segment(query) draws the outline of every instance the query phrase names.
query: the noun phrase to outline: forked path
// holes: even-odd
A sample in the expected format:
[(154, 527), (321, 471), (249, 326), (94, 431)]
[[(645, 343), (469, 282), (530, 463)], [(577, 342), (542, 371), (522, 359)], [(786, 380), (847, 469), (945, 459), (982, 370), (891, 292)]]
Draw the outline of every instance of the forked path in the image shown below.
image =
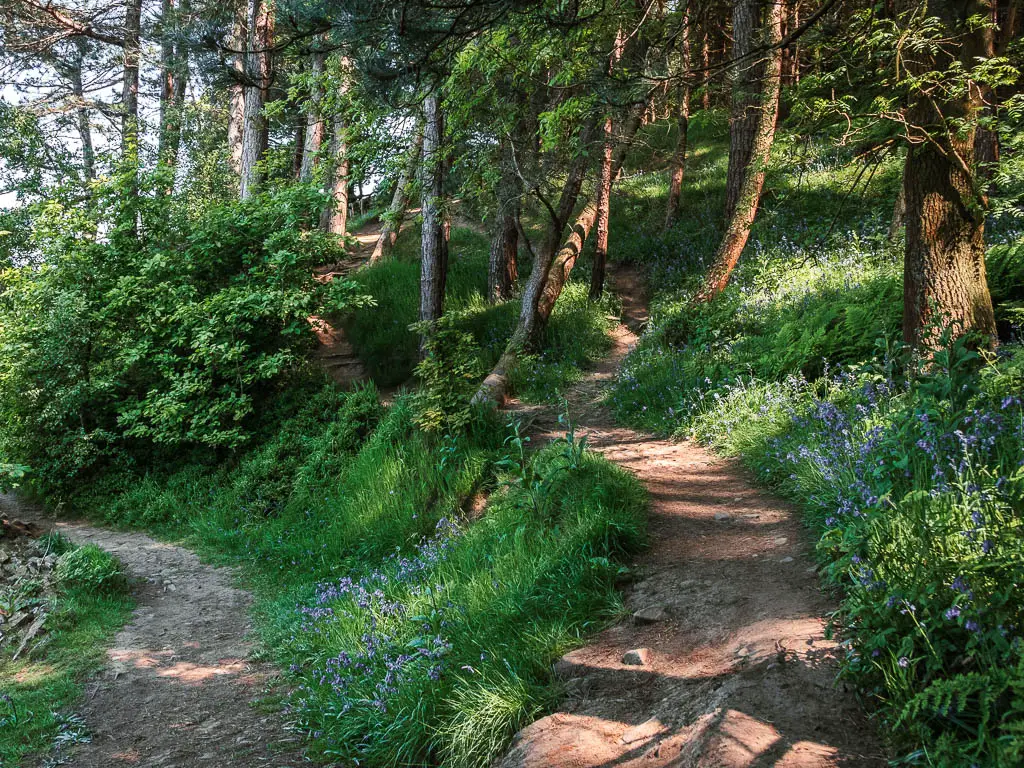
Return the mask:
[[(566, 655), (555, 667), (569, 693), (560, 710), (523, 729), (500, 764), (501, 768), (693, 767), (710, 768), (885, 766), (883, 750), (854, 693), (835, 685), (837, 648), (824, 637), (824, 617), (834, 606), (821, 594), (796, 510), (754, 486), (737, 463), (717, 458), (693, 443), (668, 442), (616, 425), (601, 400), (646, 316), (641, 283), (635, 272), (620, 268), (615, 277), (627, 322), (614, 331), (614, 351), (568, 395), (571, 418), (592, 448), (636, 475), (650, 492), (649, 531), (651, 546), (636, 564), (637, 580), (625, 596), (632, 618), (601, 633), (590, 644)], [(554, 435), (559, 428), (550, 409), (533, 410), (535, 433)]]
[(116, 635), (105, 669), (87, 685), (77, 713), (84, 719), (91, 742), (74, 745), (67, 763), (78, 768), (158, 767), (175, 768), (280, 768), (304, 765), (300, 737), (287, 730), (279, 712), (261, 711), (260, 704), (275, 676), (272, 666), (252, 660), (253, 643), (249, 640), (251, 595), (235, 587), (233, 571), (203, 564), (193, 552), (140, 534), (103, 529), (77, 522), (55, 521), (33, 507), (19, 503), (14, 497), (0, 495), (0, 512), (59, 531), (77, 543), (94, 543), (119, 558), (136, 582), (137, 607), (130, 622)]

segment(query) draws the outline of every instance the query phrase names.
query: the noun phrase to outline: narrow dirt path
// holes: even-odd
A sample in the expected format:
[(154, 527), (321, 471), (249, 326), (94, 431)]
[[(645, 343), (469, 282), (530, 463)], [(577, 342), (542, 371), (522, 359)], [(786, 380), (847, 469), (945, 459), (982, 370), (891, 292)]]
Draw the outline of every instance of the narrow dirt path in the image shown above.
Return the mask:
[[(620, 267), (614, 276), (615, 288), (623, 300), (625, 322), (613, 332), (614, 351), (568, 393), (570, 416), (593, 448), (641, 478), (650, 492), (650, 549), (635, 563), (637, 579), (625, 597), (632, 619), (612, 627), (556, 663), (556, 673), (564, 680), (569, 694), (559, 710), (522, 730), (499, 768), (663, 766), (705, 768), (884, 766), (884, 753), (854, 694), (834, 685), (837, 648), (824, 637), (824, 618), (833, 607), (820, 591), (797, 511), (756, 487), (737, 463), (717, 458), (693, 443), (673, 443), (617, 426), (600, 400), (647, 318), (641, 280), (635, 271)], [(541, 438), (559, 433), (555, 411), (516, 405), (512, 408), (534, 418), (534, 432)]]
[(233, 571), (203, 564), (192, 551), (152, 539), (144, 534), (103, 529), (79, 522), (57, 521), (12, 496), (0, 496), (0, 511), (60, 532), (77, 543), (94, 543), (118, 557), (136, 580), (135, 592), (138, 604), (130, 622), (116, 635), (106, 668), (87, 686), (79, 713), (86, 723), (92, 742), (74, 746), (69, 764), (81, 768), (113, 768), (129, 766), (188, 768), (246, 768), (265, 765), (280, 768), (304, 765), (300, 736), (287, 732), (281, 714), (262, 710), (258, 704), (275, 679), (273, 667), (253, 661), (249, 617), (252, 596), (233, 585)]
[[(315, 353), (316, 359), (336, 384), (346, 389), (369, 379), (369, 374), (350, 343), (336, 318), (314, 316), (308, 319), (320, 344)], [(340, 262), (322, 266), (315, 271), (315, 278), (321, 282), (329, 282), (337, 277), (343, 277), (361, 267), (368, 262), (381, 230), (381, 223), (375, 219), (365, 224), (353, 234), (359, 245)]]

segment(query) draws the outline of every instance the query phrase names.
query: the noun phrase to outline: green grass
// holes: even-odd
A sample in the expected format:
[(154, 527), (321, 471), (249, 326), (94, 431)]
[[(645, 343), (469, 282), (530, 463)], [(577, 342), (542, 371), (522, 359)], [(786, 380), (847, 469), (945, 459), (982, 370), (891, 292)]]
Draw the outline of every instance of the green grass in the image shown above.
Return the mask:
[[(405, 383), (411, 379), (418, 355), (418, 336), (408, 328), (418, 319), (420, 270), (418, 258), (419, 230), (414, 226), (403, 231), (390, 261), (359, 270), (353, 278), (377, 302), (375, 307), (354, 312), (345, 326), (350, 340), (378, 386), (385, 387)], [(596, 303), (587, 300), (587, 284), (578, 278), (568, 284), (553, 313), (539, 353), (524, 358), (511, 378), (514, 392), (526, 401), (556, 402), (563, 389), (579, 379), (581, 372), (609, 349), (607, 333), (618, 308), (612, 295)], [(459, 316), (459, 327), (471, 333), (478, 348), (476, 353), (483, 368), (488, 369), (496, 363), (512, 331), (519, 309), (518, 299), (493, 306), (485, 301), (489, 242), (485, 236), (468, 228), (452, 228), (445, 312)], [(528, 275), (529, 263), (519, 265), (522, 276)]]
[[(276, 434), (229, 467), (182, 467), (168, 474), (112, 479), (79, 498), (79, 505), (115, 524), (142, 525), (185, 540), (213, 560), (240, 565), (257, 596), (257, 624), (268, 653), (290, 673), (292, 717), (313, 737), (314, 753), (331, 760), (358, 760), (365, 765), (442, 764), (448, 766), (485, 766), (516, 730), (557, 699), (550, 663), (622, 611), (615, 585), (627, 556), (643, 543), (645, 495), (636, 479), (576, 445), (557, 443), (531, 456), (527, 445), (493, 416), (477, 414), (464, 436), (432, 437), (414, 427), (411, 400), (402, 397), (385, 410), (372, 388), (344, 394), (325, 387), (285, 420)], [(491, 496), (485, 514), (473, 523), (466, 512), (481, 493)], [(332, 675), (343, 667), (348, 685), (331, 685)], [(363, 660), (361, 667), (342, 665), (345, 655)]]
[[(90, 580), (89, 573), (109, 576), (120, 569), (112, 557), (104, 553), (83, 548), (71, 552), (78, 563), (63, 572), (60, 588), (51, 602), (46, 626), (48, 641), (40, 650), (13, 661), (14, 648), (7, 647), (0, 655), (0, 766), (16, 766), (25, 755), (47, 751), (57, 738), (72, 738), (81, 728), (66, 715), (81, 693), (83, 682), (104, 663), (106, 648), (114, 634), (127, 621), (134, 603), (127, 593), (121, 580)], [(30, 586), (25, 594), (27, 599), (35, 599)], [(76, 557), (84, 551), (86, 558)]]

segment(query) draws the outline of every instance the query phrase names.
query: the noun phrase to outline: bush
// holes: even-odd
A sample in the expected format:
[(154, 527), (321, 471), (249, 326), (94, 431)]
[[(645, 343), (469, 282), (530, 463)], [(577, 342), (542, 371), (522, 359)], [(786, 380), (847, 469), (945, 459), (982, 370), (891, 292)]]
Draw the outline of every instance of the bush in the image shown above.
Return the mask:
[[(301, 366), (313, 342), (307, 316), (354, 301), (352, 284), (337, 282), (326, 288), (312, 279), (312, 266), (337, 257), (337, 241), (313, 229), (320, 196), (303, 187), (243, 202), (213, 206), (192, 218), (165, 195), (143, 198), (142, 227), (149, 238), (125, 238), (115, 229), (106, 240), (79, 236), (120, 215), (88, 221), (52, 202), (37, 218), (35, 240), (45, 265), (37, 269), (25, 267), (0, 273), (0, 418), (5, 424), (0, 447), (12, 460), (31, 465), (43, 490), (65, 489), (82, 473), (114, 457), (146, 463), (155, 456), (179, 455), (184, 451), (214, 452), (244, 446), (251, 438), (262, 407)], [(121, 190), (113, 183), (100, 199), (115, 198)]]
[(59, 556), (54, 572), (55, 577), (63, 588), (102, 592), (124, 589), (126, 578), (120, 562), (113, 556), (94, 544), (85, 544), (65, 552)]

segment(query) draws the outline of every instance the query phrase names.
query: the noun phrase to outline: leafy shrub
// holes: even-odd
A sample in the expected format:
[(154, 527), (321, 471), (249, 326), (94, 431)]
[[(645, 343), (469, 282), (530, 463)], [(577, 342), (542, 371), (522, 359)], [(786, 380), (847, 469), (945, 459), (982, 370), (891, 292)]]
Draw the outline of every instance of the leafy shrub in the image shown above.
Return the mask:
[(8, 492), (18, 487), (24, 480), (29, 473), (29, 468), (20, 465), (0, 463), (0, 492)]
[(483, 371), (478, 350), (471, 334), (458, 329), (458, 317), (449, 312), (435, 323), (416, 323), (412, 329), (423, 335), (424, 357), (415, 369), (420, 386), (413, 396), (416, 424), (427, 432), (458, 433), (469, 423), (471, 416), (470, 402)]
[[(36, 219), (35, 241), (45, 266), (8, 270), (0, 275), (0, 416), (8, 426), (0, 438), (7, 456), (34, 467), (43, 487), (65, 487), (83, 471), (130, 450), (135, 461), (163, 451), (235, 449), (249, 441), (261, 407), (301, 365), (312, 342), (308, 315), (354, 302), (353, 285), (339, 281), (326, 288), (312, 279), (312, 266), (337, 257), (337, 242), (314, 229), (320, 196), (304, 187), (271, 195), (210, 207), (193, 217), (175, 207), (167, 196), (142, 197), (142, 230), (151, 236), (139, 240), (114, 233), (106, 240), (80, 236), (101, 226), (103, 219), (88, 221), (81, 214), (52, 202)], [(118, 186), (105, 189), (101, 200), (118, 196)]]
[(116, 558), (94, 544), (85, 544), (65, 552), (58, 558), (54, 574), (59, 583), (66, 588), (70, 588), (100, 592), (123, 589), (125, 583), (125, 575), (121, 565)]

